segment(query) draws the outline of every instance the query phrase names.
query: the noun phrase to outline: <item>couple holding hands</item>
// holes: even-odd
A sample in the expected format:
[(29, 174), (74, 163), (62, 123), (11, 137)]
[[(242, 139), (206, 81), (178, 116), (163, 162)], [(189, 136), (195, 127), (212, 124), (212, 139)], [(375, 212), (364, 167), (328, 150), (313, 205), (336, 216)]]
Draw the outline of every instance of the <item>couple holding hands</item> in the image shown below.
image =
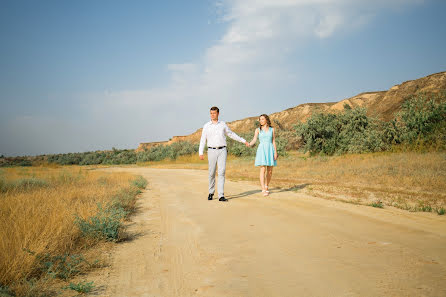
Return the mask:
[(215, 176), (218, 166), (218, 191), (219, 201), (228, 201), (224, 196), (224, 189), (226, 162), (227, 157), (226, 136), (245, 144), (248, 148), (256, 144), (257, 138), (261, 141), (256, 151), (255, 166), (260, 166), (260, 182), (262, 189), (263, 196), (269, 196), (268, 186), (271, 180), (273, 167), (277, 165), (277, 152), (275, 140), (275, 132), (272, 126), (268, 115), (262, 114), (259, 118), (259, 128), (256, 128), (254, 138), (249, 142), (232, 131), (230, 129), (225, 122), (219, 120), (219, 109), (215, 106), (210, 109), (210, 116), (211, 120), (204, 125), (202, 132), (199, 149), (199, 156), (202, 161), (204, 158), (204, 147), (207, 141), (208, 152), (209, 172), (209, 193), (208, 200), (212, 200), (215, 190)]

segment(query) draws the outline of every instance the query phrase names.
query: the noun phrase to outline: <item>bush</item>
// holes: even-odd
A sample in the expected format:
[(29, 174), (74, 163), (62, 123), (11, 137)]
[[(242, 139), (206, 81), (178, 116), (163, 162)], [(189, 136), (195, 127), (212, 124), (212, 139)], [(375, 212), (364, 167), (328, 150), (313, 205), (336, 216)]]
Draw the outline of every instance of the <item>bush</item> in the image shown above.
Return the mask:
[(97, 214), (93, 216), (86, 219), (81, 218), (77, 216), (75, 218), (75, 222), (78, 226), (83, 236), (99, 240), (104, 239), (108, 241), (116, 241), (118, 238), (120, 229), (122, 228), (122, 219), (129, 213), (122, 208), (118, 207), (110, 207), (104, 208), (98, 203), (98, 210)]
[(119, 237), (119, 233), (122, 227), (122, 222), (125, 217), (132, 212), (135, 203), (136, 197), (146, 186), (147, 182), (143, 177), (139, 176), (131, 182), (129, 187), (122, 189), (111, 198), (111, 201), (104, 209), (101, 204), (98, 204), (98, 211), (95, 215), (85, 219), (81, 218), (78, 216), (75, 217), (75, 222), (78, 226), (83, 236), (98, 240), (117, 241)]
[(425, 94), (409, 97), (402, 105), (401, 111), (397, 113), (396, 117), (386, 127), (385, 132), (388, 142), (393, 144), (404, 143), (411, 145), (416, 145), (421, 143), (425, 146), (436, 146), (440, 149), (445, 149), (446, 139), (446, 93), (440, 93), (442, 94), (426, 96)]
[(160, 161), (169, 158), (174, 161), (178, 156), (194, 154), (198, 152), (199, 144), (194, 144), (188, 141), (183, 141), (179, 142), (176, 142), (170, 145), (158, 145), (137, 153), (136, 158), (137, 162)]
[(127, 212), (127, 214), (131, 212), (134, 208), (135, 202), (135, 196), (142, 192), (141, 191), (139, 187), (134, 186), (130, 186), (130, 187), (122, 189), (115, 195), (112, 198), (109, 207), (118, 209), (122, 209)]
[(331, 114), (317, 113), (312, 115), (307, 122), (295, 126), (296, 132), (302, 139), (305, 152), (309, 151), (311, 154), (320, 153), (326, 155), (340, 154), (345, 153), (353, 153), (374, 152), (386, 149), (382, 134), (379, 129), (379, 124), (378, 120), (367, 116), (365, 108), (358, 108), (352, 109), (349, 105), (345, 105), (343, 113), (335, 114)]
[(81, 294), (89, 293), (94, 288), (93, 281), (89, 282), (83, 281), (84, 282), (75, 283), (71, 283), (66, 287), (63, 289), (70, 289), (75, 291)]
[(145, 188), (147, 185), (147, 180), (141, 176), (139, 176), (134, 180), (132, 181), (132, 185), (133, 185), (140, 189), (145, 189)]
[(31, 255), (35, 256), (37, 264), (36, 270), (39, 274), (44, 273), (52, 277), (66, 280), (80, 272), (80, 265), (83, 263), (89, 264), (82, 255), (71, 255), (67, 254), (54, 256), (47, 253), (37, 254), (33, 251), (26, 249), (22, 249)]

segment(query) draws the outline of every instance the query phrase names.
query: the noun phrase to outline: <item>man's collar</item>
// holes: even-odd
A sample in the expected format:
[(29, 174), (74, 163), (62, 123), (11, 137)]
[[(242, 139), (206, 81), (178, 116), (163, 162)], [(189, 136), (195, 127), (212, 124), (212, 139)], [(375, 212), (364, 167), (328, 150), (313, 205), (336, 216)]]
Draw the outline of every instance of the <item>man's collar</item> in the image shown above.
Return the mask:
[[(214, 124), (214, 123), (212, 120), (211, 119), (209, 123), (211, 124)], [(221, 121), (219, 120), (218, 119), (217, 123), (215, 123), (215, 124), (219, 124)]]

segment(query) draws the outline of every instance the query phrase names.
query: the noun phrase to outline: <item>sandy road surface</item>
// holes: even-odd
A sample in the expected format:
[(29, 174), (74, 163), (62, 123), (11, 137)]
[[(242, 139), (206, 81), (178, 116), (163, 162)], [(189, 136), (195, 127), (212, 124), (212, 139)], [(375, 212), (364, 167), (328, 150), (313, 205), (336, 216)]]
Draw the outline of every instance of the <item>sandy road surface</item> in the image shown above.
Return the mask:
[(281, 189), (273, 189), (270, 197), (263, 197), (254, 183), (226, 181), (226, 195), (230, 202), (207, 201), (207, 171), (136, 168), (110, 168), (117, 171), (124, 170), (143, 175), (149, 182), (148, 189), (138, 201), (139, 208), (128, 229), (133, 236), (131, 240), (119, 244), (114, 248), (104, 296), (139, 296), (143, 297), (162, 296), (226, 296), (410, 296), (446, 296), (446, 217), (422, 213), (410, 213), (399, 210), (374, 208), (324, 200)]

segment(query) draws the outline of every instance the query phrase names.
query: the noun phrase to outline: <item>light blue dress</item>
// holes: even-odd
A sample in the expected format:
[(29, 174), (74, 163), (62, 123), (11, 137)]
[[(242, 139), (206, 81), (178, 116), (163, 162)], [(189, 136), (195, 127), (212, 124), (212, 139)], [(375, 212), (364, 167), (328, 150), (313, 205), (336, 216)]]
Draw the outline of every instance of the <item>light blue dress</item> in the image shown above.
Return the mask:
[(269, 127), (268, 131), (266, 132), (259, 128), (260, 132), (259, 133), (259, 137), (260, 143), (257, 149), (255, 161), (255, 166), (277, 166), (277, 162), (274, 158), (274, 147), (272, 142), (273, 136), (273, 128)]

